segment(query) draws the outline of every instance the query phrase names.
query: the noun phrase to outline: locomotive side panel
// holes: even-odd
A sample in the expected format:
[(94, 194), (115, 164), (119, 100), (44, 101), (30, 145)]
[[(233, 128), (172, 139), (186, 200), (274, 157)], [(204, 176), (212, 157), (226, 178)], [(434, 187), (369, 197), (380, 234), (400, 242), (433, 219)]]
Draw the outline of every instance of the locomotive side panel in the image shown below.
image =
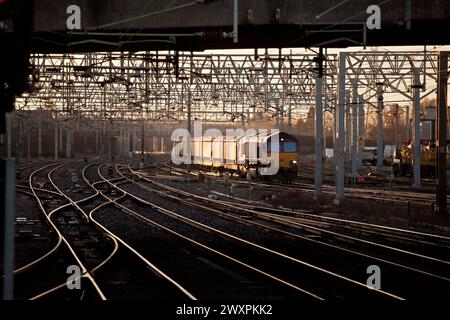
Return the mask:
[(212, 138), (210, 137), (205, 137), (203, 138), (202, 147), (202, 155), (203, 159), (202, 164), (204, 166), (212, 166)]
[(203, 161), (202, 156), (202, 138), (196, 138), (193, 138), (191, 142), (191, 152), (193, 160), (193, 164), (196, 164), (201, 165)]
[(229, 138), (225, 137), (224, 144), (223, 143), (224, 153), (224, 168), (228, 170), (233, 170), (237, 171), (238, 169), (237, 156), (237, 139), (233, 138)]
[(219, 136), (221, 137), (215, 137), (212, 142), (212, 165), (215, 167), (221, 167), (223, 166), (224, 148), (224, 140), (223, 136)]

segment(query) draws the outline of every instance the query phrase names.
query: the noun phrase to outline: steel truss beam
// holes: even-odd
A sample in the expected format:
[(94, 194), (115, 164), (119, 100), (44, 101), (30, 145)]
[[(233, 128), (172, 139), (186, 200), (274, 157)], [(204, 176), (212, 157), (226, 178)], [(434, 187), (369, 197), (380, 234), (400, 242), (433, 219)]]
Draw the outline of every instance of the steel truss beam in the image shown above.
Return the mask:
[[(143, 119), (160, 123), (174, 124), (187, 121), (187, 93), (192, 92), (192, 119), (200, 119), (206, 122), (246, 122), (262, 112), (266, 118), (296, 118), (304, 116), (311, 106), (315, 106), (315, 84), (316, 66), (313, 54), (212, 54), (177, 52), (143, 52), (131, 53), (110, 52), (104, 53), (70, 54), (36, 54), (32, 56), (33, 74), (31, 78), (32, 92), (17, 99), (16, 110), (32, 110), (38, 108), (51, 111), (61, 119), (86, 119), (94, 121), (136, 121)], [(412, 88), (414, 71), (419, 72), (421, 81), (421, 100), (434, 92), (437, 68), (437, 53), (428, 51), (382, 52), (376, 50), (346, 53), (346, 91), (352, 90), (352, 83), (356, 83), (358, 94), (363, 95), (366, 107), (376, 107), (376, 97), (377, 84), (383, 83), (384, 104), (401, 99), (407, 104), (412, 100)], [(337, 55), (328, 54), (325, 61), (323, 83), (324, 111), (334, 113), (336, 101), (337, 83)]]
[[(148, 120), (164, 122), (186, 121), (186, 107), (187, 91), (192, 93), (192, 112), (195, 118), (210, 122), (223, 122), (246, 121), (257, 112), (264, 112), (266, 98), (269, 103), (265, 117), (288, 117), (289, 109), (293, 118), (304, 115), (314, 103), (315, 74), (313, 54), (296, 55), (265, 55), (256, 57), (252, 55), (213, 55), (209, 54), (141, 52), (142, 53), (101, 53), (52, 55), (40, 54), (33, 55), (31, 59), (33, 67), (32, 92), (17, 99), (16, 109), (21, 110), (33, 109), (39, 106), (57, 113), (62, 117), (82, 117), (93, 119), (137, 120), (143, 116)], [(332, 76), (336, 74), (336, 56), (328, 55), (325, 65), (324, 92), (327, 97), (334, 97), (335, 83)], [(326, 108), (331, 110), (333, 98), (324, 100)]]

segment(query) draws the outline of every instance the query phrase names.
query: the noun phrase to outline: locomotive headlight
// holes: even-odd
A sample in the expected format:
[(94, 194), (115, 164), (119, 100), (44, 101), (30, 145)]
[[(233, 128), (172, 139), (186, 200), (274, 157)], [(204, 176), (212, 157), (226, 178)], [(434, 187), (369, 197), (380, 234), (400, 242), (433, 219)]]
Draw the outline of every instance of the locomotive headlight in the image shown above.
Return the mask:
[(292, 164), (297, 164), (299, 162), (296, 160), (292, 160)]

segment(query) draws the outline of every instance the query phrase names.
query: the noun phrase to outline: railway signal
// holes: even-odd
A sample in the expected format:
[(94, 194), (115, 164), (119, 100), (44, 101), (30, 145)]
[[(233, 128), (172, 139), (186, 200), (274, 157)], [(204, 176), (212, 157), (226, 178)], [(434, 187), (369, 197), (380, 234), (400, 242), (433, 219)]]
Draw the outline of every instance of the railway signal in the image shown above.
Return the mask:
[(28, 89), (29, 59), (30, 43), (33, 19), (34, 1), (18, 0), (14, 1), (10, 0), (1, 0), (0, 5), (0, 42), (2, 49), (0, 55), (0, 133), (5, 133), (6, 122), (5, 117), (5, 112), (11, 112), (14, 108), (14, 98)]
[[(32, 26), (33, 9), (34, 5), (33, 1), (17, 0), (0, 0), (0, 42), (2, 50), (0, 50), (0, 134), (5, 134), (7, 124), (6, 113), (13, 111), (15, 97), (25, 91), (27, 87), (29, 64), (29, 43)], [(14, 297), (13, 286), (14, 254), (15, 254), (14, 243), (15, 189), (15, 160), (11, 158), (10, 142), (8, 137), (6, 156), (1, 162), (0, 189), (1, 222), (0, 227), (3, 233), (0, 242), (1, 249), (0, 253), (2, 260), (2, 298), (9, 301)]]

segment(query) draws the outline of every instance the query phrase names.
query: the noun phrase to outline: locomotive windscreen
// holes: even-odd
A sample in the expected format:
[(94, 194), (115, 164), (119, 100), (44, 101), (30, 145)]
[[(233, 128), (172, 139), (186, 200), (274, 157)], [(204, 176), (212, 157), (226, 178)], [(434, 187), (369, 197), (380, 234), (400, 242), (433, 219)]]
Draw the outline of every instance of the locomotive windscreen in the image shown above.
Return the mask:
[(284, 141), (282, 145), (283, 145), (283, 151), (286, 152), (296, 152), (297, 150), (297, 142), (295, 141)]

